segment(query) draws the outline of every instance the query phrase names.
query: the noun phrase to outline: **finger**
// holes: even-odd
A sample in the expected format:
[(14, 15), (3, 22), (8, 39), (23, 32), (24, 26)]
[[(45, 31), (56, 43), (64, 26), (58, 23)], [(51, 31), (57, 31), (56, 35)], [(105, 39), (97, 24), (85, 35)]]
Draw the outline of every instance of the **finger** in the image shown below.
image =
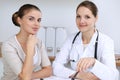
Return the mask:
[(84, 71), (88, 68), (89, 64), (89, 62), (87, 58), (86, 58), (82, 61), (81, 66), (81, 70)]
[(88, 58), (87, 61), (86, 69), (90, 68), (91, 67), (95, 64), (95, 58)]
[(84, 66), (84, 71), (88, 69), (91, 65), (91, 64), (88, 60)]
[(77, 70), (81, 72), (83, 71), (83, 67), (85, 63), (85, 58), (81, 58), (83, 59), (80, 59), (77, 66)]
[(85, 62), (82, 67), (82, 70), (85, 71), (88, 69), (89, 63), (90, 62), (86, 61)]
[(80, 59), (77, 64), (77, 71), (78, 71), (82, 70), (80, 69), (80, 65), (82, 61), (82, 59)]
[(82, 60), (81, 58), (77, 65), (77, 70), (80, 71), (85, 71), (86, 70), (94, 64), (94, 58), (83, 58)]

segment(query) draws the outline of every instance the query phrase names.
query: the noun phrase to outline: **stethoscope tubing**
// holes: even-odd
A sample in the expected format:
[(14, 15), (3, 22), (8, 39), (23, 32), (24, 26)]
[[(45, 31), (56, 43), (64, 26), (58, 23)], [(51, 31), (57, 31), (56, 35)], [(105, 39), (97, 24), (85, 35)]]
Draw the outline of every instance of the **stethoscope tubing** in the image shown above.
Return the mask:
[[(94, 54), (94, 58), (97, 59), (97, 51), (98, 43), (99, 33), (97, 29), (97, 35), (95, 43), (95, 49)], [(80, 33), (80, 30), (75, 36), (73, 39), (71, 46), (70, 52), (68, 53), (71, 53), (73, 46), (76, 40), (76, 39)], [(75, 62), (75, 60), (71, 60), (69, 61)]]

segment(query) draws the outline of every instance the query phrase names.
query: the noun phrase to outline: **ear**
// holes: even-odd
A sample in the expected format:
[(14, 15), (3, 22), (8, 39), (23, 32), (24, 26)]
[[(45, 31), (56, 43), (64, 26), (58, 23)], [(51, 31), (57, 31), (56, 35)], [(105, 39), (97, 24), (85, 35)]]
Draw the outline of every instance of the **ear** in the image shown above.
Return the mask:
[(96, 17), (96, 22), (98, 19), (98, 14)]
[(17, 20), (19, 24), (20, 26), (21, 24), (21, 18), (19, 17), (18, 16)]

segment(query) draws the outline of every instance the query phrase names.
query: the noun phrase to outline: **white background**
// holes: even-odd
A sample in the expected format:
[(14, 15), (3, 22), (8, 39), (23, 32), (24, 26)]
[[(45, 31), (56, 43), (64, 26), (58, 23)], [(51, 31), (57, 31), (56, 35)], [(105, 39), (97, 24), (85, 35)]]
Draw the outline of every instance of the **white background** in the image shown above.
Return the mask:
[[(12, 22), (11, 18), (12, 14), (18, 10), (21, 5), (28, 3), (34, 4), (40, 8), (42, 12), (43, 15), (42, 20), (42, 26), (62, 27), (65, 27), (67, 34), (68, 35), (78, 30), (77, 29), (75, 22), (75, 14), (77, 5), (83, 0), (3, 0), (1, 1), (0, 2), (0, 13), (1, 11), (0, 18), (0, 42), (2, 42), (4, 41), (15, 34), (19, 31), (19, 28), (13, 25)], [(115, 44), (115, 50), (116, 52), (120, 52), (120, 35), (119, 37), (120, 31), (120, 0), (93, 0), (91, 1), (95, 2), (98, 7), (99, 11), (98, 16), (99, 14), (99, 18), (97, 23), (96, 26), (98, 29), (100, 31), (108, 35), (114, 40)], [(45, 40), (43, 35), (45, 35), (43, 30), (41, 32), (42, 28), (38, 34), (38, 37), (43, 39), (44, 40)], [(60, 33), (63, 33), (59, 31), (59, 35), (58, 40), (61, 39), (61, 40), (65, 38), (67, 36)], [(53, 41), (53, 42), (55, 41), (50, 38), (46, 39), (49, 41)], [(60, 41), (56, 42), (59, 43), (59, 42)], [(50, 45), (48, 44), (47, 44), (48, 46)], [(52, 37), (52, 34), (51, 35)]]

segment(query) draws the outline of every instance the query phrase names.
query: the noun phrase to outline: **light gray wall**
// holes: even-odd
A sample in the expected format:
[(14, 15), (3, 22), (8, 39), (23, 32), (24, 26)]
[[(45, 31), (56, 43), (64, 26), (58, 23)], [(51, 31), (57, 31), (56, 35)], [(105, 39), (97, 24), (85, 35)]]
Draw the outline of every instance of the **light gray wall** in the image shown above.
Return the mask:
[[(14, 12), (18, 10), (20, 6), (26, 3), (31, 3), (37, 5), (41, 10), (43, 14), (42, 22), (42, 26), (48, 26), (61, 27), (65, 27), (67, 31), (68, 36), (69, 34), (74, 32), (78, 30), (77, 29), (75, 22), (75, 10), (77, 6), (82, 0), (4, 0), (0, 2), (0, 8), (1, 12), (0, 17), (0, 42), (2, 42), (6, 40), (9, 37), (15, 34), (19, 31), (19, 28), (18, 28), (12, 24), (11, 17)], [(99, 30), (100, 31), (110, 36), (115, 42), (115, 51), (120, 52), (120, 40), (119, 33), (120, 35), (119, 26), (120, 26), (119, 22), (120, 16), (119, 17), (120, 11), (120, 4), (119, 6), (120, 0), (91, 0), (93, 1), (97, 4), (99, 11), (99, 15), (98, 24), (97, 22), (96, 26)]]

